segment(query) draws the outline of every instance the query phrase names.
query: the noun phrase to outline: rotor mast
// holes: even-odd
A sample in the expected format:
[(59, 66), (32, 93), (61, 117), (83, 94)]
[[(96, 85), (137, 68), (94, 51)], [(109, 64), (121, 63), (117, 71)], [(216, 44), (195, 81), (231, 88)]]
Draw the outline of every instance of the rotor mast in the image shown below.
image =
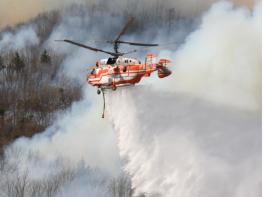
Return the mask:
[(119, 53), (118, 48), (119, 50), (119, 44), (120, 44), (119, 40), (121, 37), (121, 36), (125, 34), (128, 29), (129, 26), (133, 23), (134, 19), (132, 16), (127, 22), (118, 35), (114, 41), (112, 41), (114, 45), (114, 49), (115, 53)]

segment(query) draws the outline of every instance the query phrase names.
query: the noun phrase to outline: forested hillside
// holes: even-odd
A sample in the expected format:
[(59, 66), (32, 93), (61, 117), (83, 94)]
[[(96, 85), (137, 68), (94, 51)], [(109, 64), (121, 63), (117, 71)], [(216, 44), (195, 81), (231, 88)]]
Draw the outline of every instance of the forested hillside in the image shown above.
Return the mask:
[[(33, 46), (24, 46), (16, 50), (7, 48), (1, 48), (0, 53), (0, 128), (0, 148), (21, 136), (30, 136), (43, 130), (52, 123), (55, 113), (69, 107), (73, 101), (78, 101), (81, 97), (81, 88), (79, 84), (73, 82), (68, 78), (59, 72), (59, 68), (65, 56), (54, 51), (45, 49), (42, 45), (49, 36), (58, 20), (59, 16), (58, 12), (53, 12), (43, 14), (28, 23), (29, 24), (34, 24), (39, 40), (37, 44)], [(6, 33), (15, 32), (21, 27), (27, 24), (21, 24), (13, 28), (6, 28), (0, 35), (0, 40), (6, 38)]]
[[(27, 22), (2, 29), (0, 33), (0, 148), (1, 152), (0, 159), (0, 175), (7, 178), (0, 180), (0, 192), (5, 196), (19, 197), (28, 196), (70, 196), (77, 191), (85, 191), (79, 196), (88, 196), (131, 197), (134, 192), (129, 175), (124, 172), (119, 165), (119, 156), (114, 157), (107, 160), (107, 153), (103, 153), (102, 163), (97, 157), (96, 152), (106, 147), (106, 152), (111, 149), (111, 141), (109, 145), (105, 141), (112, 140), (109, 131), (99, 131), (106, 139), (97, 150), (91, 142), (98, 132), (89, 136), (90, 129), (83, 127), (76, 130), (65, 123), (62, 128), (55, 124), (64, 112), (71, 112), (73, 102), (77, 101), (84, 102), (83, 108), (88, 108), (83, 89), (87, 70), (99, 58), (105, 58), (104, 54), (96, 56), (91, 53), (82, 53), (83, 49), (78, 50), (74, 47), (59, 43), (54, 40), (67, 38), (102, 48), (112, 47), (101, 42), (112, 39), (117, 35), (126, 21), (131, 17), (135, 18), (126, 35), (130, 39), (139, 39), (136, 41), (152, 42), (153, 38), (163, 43), (174, 41), (182, 42), (186, 34), (192, 27), (193, 21), (180, 16), (169, 4), (163, 4), (158, 0), (153, 5), (145, 4), (138, 5), (136, 1), (128, 1), (123, 4), (116, 4), (118, 9), (107, 1), (101, 0), (90, 3), (75, 4), (62, 9), (43, 13)], [(19, 141), (36, 138), (20, 138), (24, 136), (29, 137), (41, 132), (46, 137), (48, 142), (53, 141), (49, 137), (55, 134), (73, 132), (73, 136), (67, 139), (83, 138), (68, 144), (63, 141), (70, 150), (72, 156), (79, 154), (72, 148), (82, 143), (83, 147), (92, 146), (84, 151), (81, 149), (82, 159), (77, 158), (70, 161), (61, 155), (46, 160), (43, 155), (31, 150), (21, 150), (14, 145)], [(95, 157), (94, 161), (99, 163), (98, 167), (87, 165), (86, 156)], [(82, 128), (87, 137), (85, 137), (78, 133)], [(80, 125), (85, 124), (86, 120), (82, 116)], [(54, 152), (45, 148), (51, 157)], [(63, 149), (63, 145), (59, 145), (58, 149), (62, 148), (64, 153), (69, 152)], [(47, 173), (38, 173), (39, 168)], [(178, 33), (174, 31), (177, 27), (181, 29)], [(174, 35), (165, 37), (159, 34)], [(50, 132), (45, 129), (50, 127), (52, 131)], [(36, 143), (36, 147), (41, 146), (41, 143)], [(31, 147), (27, 143), (25, 147)], [(135, 55), (141, 57), (140, 53)], [(74, 111), (75, 115), (79, 115)]]
[[(121, 27), (123, 22), (132, 16), (135, 16), (135, 20), (127, 33), (128, 35), (135, 33), (139, 34), (147, 32), (147, 38), (158, 37), (159, 30), (169, 33), (174, 29), (176, 25), (180, 26), (181, 22), (187, 23), (191, 22), (176, 14), (175, 8), (170, 8), (167, 4), (162, 4), (158, 1), (153, 7), (143, 6), (139, 8), (135, 1), (122, 6), (120, 10), (112, 9), (111, 5), (99, 0), (97, 3), (74, 4), (64, 9), (43, 13), (27, 22), (18, 25), (14, 27), (6, 27), (0, 33), (0, 108), (0, 148), (21, 136), (30, 136), (43, 130), (52, 123), (54, 116), (57, 111), (62, 111), (71, 106), (72, 102), (79, 100), (81, 97), (81, 86), (77, 83), (61, 72), (60, 67), (68, 53), (60, 50), (57, 45), (55, 50), (51, 47), (47, 47), (47, 43), (57, 27), (64, 26), (70, 31), (68, 36), (74, 38), (74, 36), (83, 33), (83, 36), (75, 38), (82, 42), (91, 37), (90, 35), (85, 33), (93, 29), (100, 38), (105, 40), (114, 37)], [(105, 21), (108, 16), (120, 23), (112, 20)], [(146, 28), (151, 28), (152, 32), (148, 32)], [(28, 29), (32, 29), (31, 33)]]

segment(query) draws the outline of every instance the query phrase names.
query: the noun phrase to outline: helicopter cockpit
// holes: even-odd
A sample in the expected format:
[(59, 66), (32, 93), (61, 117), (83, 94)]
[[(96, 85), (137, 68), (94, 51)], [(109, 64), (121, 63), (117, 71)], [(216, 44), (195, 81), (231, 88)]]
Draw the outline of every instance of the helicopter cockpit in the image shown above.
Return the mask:
[(115, 64), (117, 60), (117, 58), (113, 57), (114, 58), (111, 57), (109, 58), (108, 59), (106, 64), (111, 65)]
[(91, 75), (95, 74), (95, 68), (92, 68), (90, 72)]
[(142, 63), (138, 60), (133, 58), (128, 58), (120, 56), (118, 57), (111, 57), (107, 59), (102, 59), (96, 63), (96, 67), (103, 67), (109, 65), (113, 66), (116, 65), (127, 65), (136, 64), (140, 64)]
[(96, 65), (91, 69), (90, 74), (95, 74), (97, 68), (101, 68), (105, 67), (109, 65), (113, 66), (118, 65), (116, 66), (121, 65), (126, 66), (134, 64), (140, 64), (142, 63), (138, 60), (133, 58), (119, 57), (118, 58), (114, 57), (111, 57), (107, 59), (102, 59), (96, 62)]

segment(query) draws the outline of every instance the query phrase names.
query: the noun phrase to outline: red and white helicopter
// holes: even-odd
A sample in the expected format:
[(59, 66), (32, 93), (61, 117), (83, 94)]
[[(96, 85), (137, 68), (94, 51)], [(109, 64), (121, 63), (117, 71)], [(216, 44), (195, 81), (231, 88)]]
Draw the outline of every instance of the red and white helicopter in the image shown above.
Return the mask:
[(104, 117), (105, 103), (104, 89), (111, 89), (115, 91), (118, 87), (125, 86), (134, 85), (140, 82), (143, 77), (150, 77), (151, 73), (158, 71), (158, 78), (163, 78), (168, 76), (172, 73), (167, 67), (171, 60), (164, 59), (160, 59), (157, 63), (155, 55), (151, 54), (147, 55), (143, 63), (137, 59), (133, 58), (124, 57), (124, 55), (136, 52), (139, 50), (133, 50), (125, 53), (119, 52), (119, 44), (128, 44), (134, 46), (155, 47), (160, 45), (156, 44), (120, 41), (121, 36), (125, 33), (132, 22), (134, 18), (131, 18), (126, 24), (115, 40), (110, 41), (106, 41), (106, 42), (114, 45), (114, 52), (107, 51), (100, 49), (92, 47), (66, 39), (57, 41), (62, 41), (84, 48), (97, 52), (102, 52), (111, 55), (111, 57), (97, 61), (95, 66), (93, 66), (90, 72), (87, 76), (87, 80), (90, 85), (97, 87), (97, 94), (103, 93), (104, 105), (103, 111), (102, 118)]

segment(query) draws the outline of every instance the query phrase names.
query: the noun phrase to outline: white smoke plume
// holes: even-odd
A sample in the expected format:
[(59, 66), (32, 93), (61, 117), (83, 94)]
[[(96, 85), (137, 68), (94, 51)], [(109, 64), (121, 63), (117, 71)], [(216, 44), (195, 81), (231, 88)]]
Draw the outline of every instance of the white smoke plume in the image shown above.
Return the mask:
[[(174, 61), (175, 69), (175, 77), (161, 82), (163, 88), (179, 92), (192, 94), (201, 98), (249, 110), (254, 110), (261, 109), (261, 76), (261, 21), (261, 9), (260, 5), (256, 6), (254, 12), (251, 13), (247, 8), (233, 8), (233, 5), (229, 3), (218, 3), (212, 7), (208, 13), (202, 18), (202, 23), (197, 30), (186, 38), (186, 44), (181, 46), (176, 52), (170, 51), (163, 51), (158, 55), (170, 57)], [(171, 83), (175, 86), (172, 88), (168, 85)]]
[[(7, 185), (10, 184), (16, 185), (18, 181), (25, 177), (27, 185), (25, 189), (25, 196), (32, 196), (31, 186), (34, 188), (36, 183), (40, 184), (40, 195), (43, 197), (45, 192), (51, 189), (44, 185), (55, 184), (59, 189), (54, 191), (55, 196), (71, 196), (74, 194), (80, 196), (92, 196), (96, 197), (113, 195), (109, 190), (109, 186), (112, 180), (122, 175), (121, 162), (118, 153), (116, 136), (109, 123), (101, 120), (100, 116), (101, 110), (101, 103), (89, 88), (84, 89), (85, 95), (82, 101), (74, 103), (72, 107), (62, 114), (57, 114), (57, 119), (54, 124), (41, 133), (36, 135), (31, 138), (20, 138), (6, 148), (3, 169), (0, 168), (0, 176), (6, 177), (0, 181), (0, 185), (1, 197), (5, 197), (10, 195)], [(8, 168), (15, 168), (14, 173)]]
[(5, 32), (0, 35), (0, 52), (3, 53), (10, 51), (13, 51), (23, 49), (23, 48), (32, 46), (40, 44), (39, 43), (39, 39), (33, 26), (23, 26), (14, 32)]
[(239, 197), (246, 196), (261, 196), (261, 190), (261, 43), (261, 5), (257, 6), (252, 14), (245, 8), (234, 9), (230, 3), (222, 2), (213, 6), (203, 17), (200, 27), (187, 38), (185, 43), (177, 52), (163, 51), (158, 55), (174, 60), (174, 75), (163, 81), (159, 80), (151, 81), (157, 87), (150, 88), (146, 86), (125, 89), (109, 94), (108, 101), (110, 107), (109, 111), (114, 127), (119, 133), (119, 143), (120, 155), (127, 161), (125, 169), (131, 176), (133, 185), (138, 193), (144, 193), (148, 196), (165, 196), (170, 197), (179, 196), (183, 197), (198, 196), (206, 197), (213, 196)]
[[(21, 138), (12, 144), (11, 148), (23, 149), (25, 152), (32, 151), (37, 152), (39, 157), (41, 160), (48, 161), (56, 161), (57, 158), (65, 158), (75, 165), (83, 161), (85, 165), (91, 167), (100, 168), (108, 172), (108, 174), (118, 174), (120, 164), (119, 161), (119, 157), (117, 153), (116, 140), (117, 140), (113, 130), (107, 122), (102, 122), (99, 116), (101, 111), (100, 106), (100, 102), (95, 95), (92, 95), (90, 90), (85, 89), (85, 98), (83, 101), (73, 104), (72, 108), (70, 109), (62, 115), (58, 115), (58, 120), (44, 132), (35, 136), (31, 139), (25, 138)], [(95, 113), (98, 116), (94, 116)]]

